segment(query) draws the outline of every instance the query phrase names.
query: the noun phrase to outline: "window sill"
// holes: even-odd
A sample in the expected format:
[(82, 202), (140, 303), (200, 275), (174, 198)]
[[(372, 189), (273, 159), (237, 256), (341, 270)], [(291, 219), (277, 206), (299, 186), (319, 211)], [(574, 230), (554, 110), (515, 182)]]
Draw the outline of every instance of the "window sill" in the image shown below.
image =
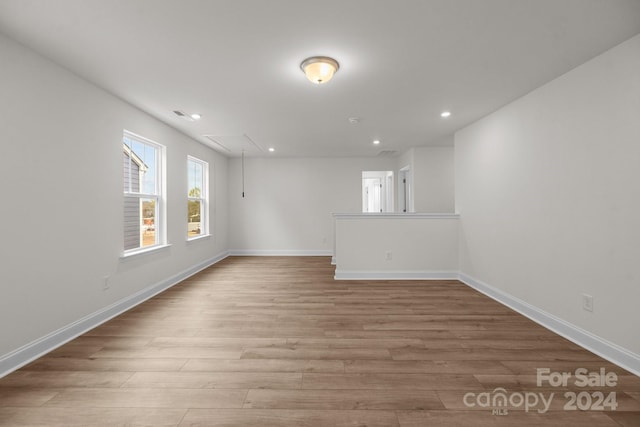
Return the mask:
[(140, 257), (145, 255), (149, 255), (163, 250), (169, 248), (172, 244), (164, 244), (162, 245), (157, 245), (150, 247), (140, 249), (124, 253), (120, 257), (120, 261), (125, 261), (131, 259)]
[(189, 243), (203, 240), (207, 240), (211, 238), (213, 236), (210, 234), (203, 234), (205, 235), (194, 236), (196, 237), (187, 238), (187, 243)]

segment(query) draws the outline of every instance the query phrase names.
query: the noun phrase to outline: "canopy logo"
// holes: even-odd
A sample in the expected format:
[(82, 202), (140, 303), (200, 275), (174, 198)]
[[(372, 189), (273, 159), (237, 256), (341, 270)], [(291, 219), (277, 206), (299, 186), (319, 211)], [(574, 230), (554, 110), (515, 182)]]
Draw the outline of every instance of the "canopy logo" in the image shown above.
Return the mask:
[(555, 393), (551, 393), (546, 400), (544, 393), (528, 392), (516, 392), (508, 393), (506, 389), (502, 388), (497, 388), (490, 392), (475, 393), (471, 392), (464, 394), (463, 401), (466, 407), (473, 407), (492, 408), (494, 415), (508, 415), (508, 409), (524, 407), (525, 412), (536, 409), (538, 413), (545, 413), (548, 411)]
[[(618, 406), (616, 392), (596, 391), (572, 391), (567, 389), (574, 387), (582, 388), (586, 387), (603, 388), (617, 386), (618, 378), (615, 372), (608, 372), (603, 368), (591, 372), (585, 368), (579, 368), (572, 372), (555, 372), (547, 368), (537, 368), (536, 373), (536, 386), (554, 389), (560, 387), (567, 390), (560, 396), (564, 397), (563, 410), (569, 411), (579, 410), (584, 411), (590, 410), (599, 411), (608, 410), (615, 411)], [(464, 406), (471, 408), (476, 407), (490, 409), (494, 415), (507, 415), (510, 409), (524, 409), (525, 412), (536, 411), (541, 414), (548, 412), (557, 393), (553, 392), (548, 393), (527, 391), (509, 392), (504, 388), (498, 387), (493, 390), (478, 393), (468, 392), (463, 397)]]

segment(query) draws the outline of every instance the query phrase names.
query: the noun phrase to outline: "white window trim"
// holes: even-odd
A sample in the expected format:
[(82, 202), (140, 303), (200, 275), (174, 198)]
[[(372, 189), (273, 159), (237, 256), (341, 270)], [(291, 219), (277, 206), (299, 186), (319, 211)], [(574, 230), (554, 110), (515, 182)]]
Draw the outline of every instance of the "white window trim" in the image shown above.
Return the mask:
[(201, 233), (195, 236), (189, 237), (187, 232), (187, 241), (192, 241), (197, 240), (211, 236), (209, 229), (209, 163), (198, 158), (188, 155), (187, 158), (187, 167), (189, 166), (189, 162), (194, 162), (200, 164), (202, 167), (202, 181), (201, 198), (188, 197), (189, 186), (189, 182), (187, 186), (187, 201), (200, 201), (201, 210), (200, 214), (201, 218)]
[(166, 218), (167, 211), (166, 206), (166, 147), (154, 141), (125, 129), (122, 136), (153, 146), (157, 150), (159, 157), (155, 173), (155, 180), (157, 188), (157, 194), (152, 194), (137, 192), (124, 192), (122, 197), (131, 196), (139, 198), (151, 198), (156, 199), (155, 228), (157, 243), (150, 246), (142, 247), (142, 240), (140, 243), (141, 247), (131, 249), (127, 250), (123, 250), (121, 257), (123, 259), (136, 255), (144, 254), (165, 248), (170, 246), (167, 241)]
[(125, 260), (157, 252), (163, 249), (169, 248), (173, 245), (170, 244), (158, 244), (141, 248), (133, 249), (123, 252), (120, 257), (121, 260)]

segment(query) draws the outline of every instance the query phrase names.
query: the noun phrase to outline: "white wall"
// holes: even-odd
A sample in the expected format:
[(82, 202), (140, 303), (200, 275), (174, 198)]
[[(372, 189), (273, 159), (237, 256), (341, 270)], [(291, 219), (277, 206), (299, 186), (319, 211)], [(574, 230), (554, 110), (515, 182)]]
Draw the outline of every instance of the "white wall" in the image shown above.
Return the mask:
[[(396, 162), (393, 158), (245, 158), (245, 198), (241, 198), (241, 159), (235, 158), (229, 161), (229, 198), (230, 222), (230, 238), (229, 247), (233, 251), (299, 254), (306, 253), (322, 253), (331, 254), (333, 250), (333, 212), (362, 212), (362, 170), (395, 170)], [(394, 180), (398, 174), (394, 171)]]
[[(640, 355), (640, 309), (640, 274), (638, 269), (640, 254), (640, 34), (459, 132), (455, 135), (456, 167), (456, 207), (460, 214), (460, 263), (462, 272), (628, 350)], [(582, 310), (581, 292), (594, 296), (594, 309), (592, 313)]]
[[(0, 211), (0, 358), (12, 351), (128, 296), (215, 257), (227, 249), (227, 159), (109, 94), (0, 35), (0, 118), (0, 164), (2, 201)], [(140, 256), (123, 261), (119, 258), (123, 249), (122, 138), (123, 128), (167, 146), (168, 165), (168, 239), (172, 246), (157, 253)], [(211, 163), (213, 182), (211, 186), (213, 229), (214, 238), (186, 243), (186, 158), (188, 153)], [(104, 275), (111, 276), (111, 288), (103, 292), (102, 285)]]
[[(413, 147), (413, 184), (414, 208), (416, 212), (431, 213), (454, 213), (455, 204), (454, 185), (455, 181), (454, 164), (454, 148), (452, 143), (450, 146)], [(443, 144), (451, 141), (442, 140)]]
[(453, 279), (458, 277), (458, 217), (454, 215), (395, 213), (397, 214), (367, 214), (335, 215), (336, 245), (335, 259), (336, 263), (335, 279)]
[[(455, 180), (453, 134), (437, 142), (435, 146), (428, 146), (412, 147), (397, 158), (396, 165), (397, 171), (408, 166), (410, 170), (410, 196), (409, 211), (423, 213), (453, 213), (455, 208)], [(397, 187), (400, 192), (402, 187), (399, 181)], [(401, 196), (397, 200), (401, 202)]]

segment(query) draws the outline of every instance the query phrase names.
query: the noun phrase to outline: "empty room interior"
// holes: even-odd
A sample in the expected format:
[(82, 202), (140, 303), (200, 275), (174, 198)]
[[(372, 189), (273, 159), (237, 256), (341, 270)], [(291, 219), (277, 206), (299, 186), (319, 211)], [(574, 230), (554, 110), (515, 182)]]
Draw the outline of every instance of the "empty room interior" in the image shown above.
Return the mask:
[(312, 2), (305, 0), (0, 0), (0, 241), (0, 426), (385, 426), (640, 426), (640, 96), (640, 0), (361, 0)]

